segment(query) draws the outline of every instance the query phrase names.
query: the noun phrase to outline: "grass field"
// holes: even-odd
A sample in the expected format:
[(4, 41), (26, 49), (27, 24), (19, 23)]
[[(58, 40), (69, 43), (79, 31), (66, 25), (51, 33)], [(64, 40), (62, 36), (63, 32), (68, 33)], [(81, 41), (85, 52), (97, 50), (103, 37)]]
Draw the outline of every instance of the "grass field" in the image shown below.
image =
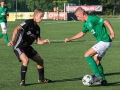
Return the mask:
[[(25, 87), (21, 87), (19, 86), (20, 78), (20, 71), (21, 63), (18, 62), (17, 58), (14, 54), (12, 48), (13, 47), (8, 47), (5, 43), (4, 37), (0, 39), (0, 52), (1, 50), (0, 57), (0, 90), (119, 90), (120, 84), (120, 54), (119, 50), (120, 44), (120, 29), (119, 31), (120, 25), (120, 19), (111, 19), (111, 24), (112, 24), (116, 34), (116, 38), (115, 38), (111, 47), (108, 51), (104, 57), (102, 61), (102, 66), (103, 64), (105, 74), (108, 81), (108, 86), (99, 86), (87, 87), (82, 84), (81, 80), (83, 76), (87, 74), (91, 74), (92, 75), (93, 73), (90, 68), (84, 57), (84, 52), (85, 54), (86, 50), (96, 43), (95, 38), (90, 34), (92, 33), (88, 33), (82, 38), (68, 43), (64, 43), (64, 39), (67, 37), (70, 37), (78, 33), (81, 29), (83, 24), (82, 22), (70, 21), (43, 21), (43, 22), (39, 24), (41, 28), (41, 38), (44, 39), (48, 38), (52, 41), (51, 42), (50, 44), (45, 44), (40, 46), (35, 43), (32, 45), (39, 53), (44, 60), (45, 68), (45, 77), (54, 81), (53, 83), (45, 84), (40, 84), (37, 82), (38, 78), (38, 75), (36, 67), (36, 63), (30, 60), (30, 61), (26, 78), (26, 84), (29, 85)], [(17, 21), (15, 22), (8, 22), (8, 31), (9, 39), (11, 39), (12, 33), (14, 28), (22, 22), (23, 21)]]

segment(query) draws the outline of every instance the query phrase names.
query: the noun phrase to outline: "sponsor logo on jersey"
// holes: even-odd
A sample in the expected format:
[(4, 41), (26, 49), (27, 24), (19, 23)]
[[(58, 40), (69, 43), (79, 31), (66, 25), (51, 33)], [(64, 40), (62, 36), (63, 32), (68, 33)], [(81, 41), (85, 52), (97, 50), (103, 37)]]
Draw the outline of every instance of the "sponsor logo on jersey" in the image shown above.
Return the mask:
[(5, 12), (2, 12), (1, 15), (6, 15)]
[(92, 34), (95, 34), (95, 32), (93, 28), (91, 31)]
[(30, 35), (31, 33), (31, 31), (29, 31), (28, 30), (27, 35)]
[(89, 27), (92, 27), (92, 25), (93, 24), (89, 23)]
[(32, 31), (28, 31), (27, 34), (28, 35), (36, 39), (38, 37), (36, 36), (35, 35), (30, 32)]
[(27, 23), (24, 22), (19, 25), (23, 26)]

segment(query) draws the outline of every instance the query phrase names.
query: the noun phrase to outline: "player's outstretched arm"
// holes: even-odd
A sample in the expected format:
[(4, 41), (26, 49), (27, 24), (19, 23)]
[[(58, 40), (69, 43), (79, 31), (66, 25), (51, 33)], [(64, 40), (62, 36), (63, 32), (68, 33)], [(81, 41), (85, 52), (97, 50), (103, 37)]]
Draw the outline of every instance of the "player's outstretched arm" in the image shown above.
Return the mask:
[(35, 41), (37, 41), (37, 44), (42, 45), (40, 44), (50, 43), (50, 40), (48, 39), (42, 40), (39, 38)]
[(21, 30), (23, 29), (19, 26), (15, 28), (12, 36), (12, 40), (8, 43), (8, 46), (13, 46), (13, 44), (16, 38), (17, 34), (19, 30)]
[(68, 42), (69, 42), (76, 39), (83, 37), (86, 33), (81, 32), (76, 35), (70, 38), (65, 38), (65, 40), (63, 41)]
[(111, 24), (108, 20), (105, 20), (104, 23), (108, 28), (110, 32), (110, 38), (113, 39), (115, 38), (115, 34)]

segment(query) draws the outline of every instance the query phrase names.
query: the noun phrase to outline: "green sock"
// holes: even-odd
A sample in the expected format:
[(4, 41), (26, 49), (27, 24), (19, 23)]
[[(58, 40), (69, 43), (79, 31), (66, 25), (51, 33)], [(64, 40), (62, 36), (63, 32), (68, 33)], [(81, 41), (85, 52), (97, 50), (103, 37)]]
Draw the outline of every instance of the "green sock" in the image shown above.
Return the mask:
[(104, 75), (104, 71), (102, 65), (100, 64), (99, 63), (98, 68), (102, 78), (102, 80), (106, 80)]
[(100, 76), (101, 76), (96, 63), (92, 57), (90, 56), (86, 56), (88, 57), (85, 57), (87, 61), (92, 69), (95, 75), (99, 77)]
[(2, 32), (1, 34), (0, 32), (0, 39), (3, 35)]
[(5, 39), (7, 44), (9, 43), (8, 36), (7, 34), (3, 34), (3, 35)]

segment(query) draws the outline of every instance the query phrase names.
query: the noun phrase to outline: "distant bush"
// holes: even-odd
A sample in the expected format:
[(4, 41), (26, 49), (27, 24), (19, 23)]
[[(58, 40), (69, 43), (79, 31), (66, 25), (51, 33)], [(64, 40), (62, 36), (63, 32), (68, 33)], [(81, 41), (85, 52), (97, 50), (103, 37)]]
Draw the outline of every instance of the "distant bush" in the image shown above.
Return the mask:
[(100, 15), (100, 17), (105, 18), (120, 18), (120, 15), (113, 15), (115, 16), (111, 15)]

